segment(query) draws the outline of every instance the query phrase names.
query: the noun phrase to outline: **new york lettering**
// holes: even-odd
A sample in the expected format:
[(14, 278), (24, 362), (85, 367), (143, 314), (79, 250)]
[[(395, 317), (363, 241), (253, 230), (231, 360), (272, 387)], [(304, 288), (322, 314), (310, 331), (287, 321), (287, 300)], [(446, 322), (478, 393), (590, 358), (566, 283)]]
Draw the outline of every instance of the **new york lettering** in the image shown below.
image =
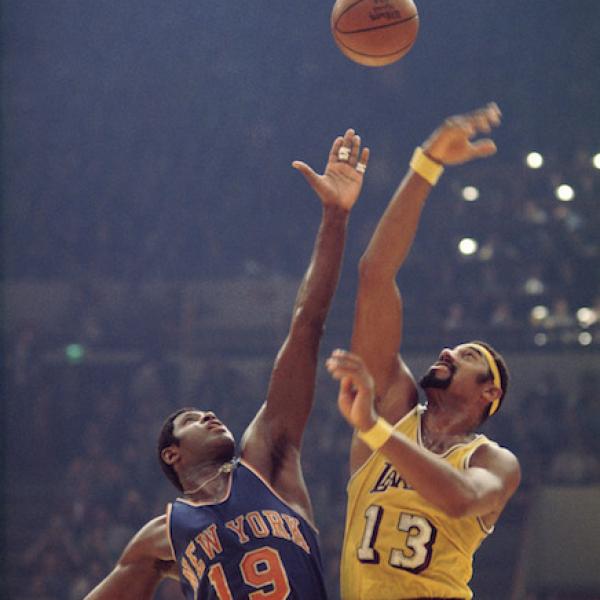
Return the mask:
[[(300, 529), (300, 523), (298, 519), (287, 514), (272, 510), (261, 510), (239, 515), (224, 524), (227, 529), (234, 534), (241, 545), (245, 545), (253, 539), (262, 539), (271, 536), (286, 540), (295, 544), (310, 555), (310, 548)], [(194, 589), (198, 589), (199, 583), (206, 570), (206, 561), (212, 561), (223, 552), (223, 546), (216, 523), (212, 524), (200, 531), (188, 545), (181, 560), (182, 573)]]

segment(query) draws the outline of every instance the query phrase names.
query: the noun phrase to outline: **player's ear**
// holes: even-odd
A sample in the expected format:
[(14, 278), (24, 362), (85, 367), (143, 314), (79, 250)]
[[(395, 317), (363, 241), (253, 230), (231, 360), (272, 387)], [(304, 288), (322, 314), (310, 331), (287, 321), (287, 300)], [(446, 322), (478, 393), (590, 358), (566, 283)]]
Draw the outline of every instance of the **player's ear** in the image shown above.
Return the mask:
[(164, 448), (161, 452), (161, 457), (165, 464), (170, 466), (174, 464), (179, 458), (179, 447), (175, 445), (171, 445)]
[(500, 388), (496, 386), (491, 382), (487, 382), (482, 392), (482, 395), (485, 401), (485, 404), (490, 404), (496, 400), (500, 398), (501, 394)]

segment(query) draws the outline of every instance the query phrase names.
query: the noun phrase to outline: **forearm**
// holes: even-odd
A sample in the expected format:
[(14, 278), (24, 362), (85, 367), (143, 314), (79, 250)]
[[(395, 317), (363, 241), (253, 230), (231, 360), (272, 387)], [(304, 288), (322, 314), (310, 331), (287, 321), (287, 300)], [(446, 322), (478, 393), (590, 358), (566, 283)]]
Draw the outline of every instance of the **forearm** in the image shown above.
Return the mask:
[(297, 295), (293, 312), (293, 322), (307, 322), (319, 329), (323, 327), (339, 279), (344, 249), (349, 212), (340, 208), (331, 206), (325, 206), (310, 263), (304, 276)]
[(474, 514), (484, 514), (492, 510), (493, 492), (496, 486), (500, 492), (499, 484), (493, 475), (480, 472), (479, 477), (485, 479), (478, 486), (466, 473), (455, 468), (433, 453), (419, 446), (396, 431), (381, 448), (381, 452), (387, 457), (404, 480), (426, 500), (454, 518)]
[(419, 175), (409, 170), (393, 196), (377, 227), (361, 260), (361, 270), (365, 275), (390, 277), (394, 278), (407, 257), (415, 237), (423, 206), (432, 188), (430, 184)]

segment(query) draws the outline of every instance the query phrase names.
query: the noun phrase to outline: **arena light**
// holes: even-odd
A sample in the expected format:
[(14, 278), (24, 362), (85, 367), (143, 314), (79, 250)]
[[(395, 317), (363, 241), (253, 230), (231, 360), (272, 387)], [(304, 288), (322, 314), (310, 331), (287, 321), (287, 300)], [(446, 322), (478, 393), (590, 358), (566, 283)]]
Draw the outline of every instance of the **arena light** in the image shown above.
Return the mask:
[(596, 153), (592, 158), (592, 163), (595, 169), (600, 169), (600, 153)]
[(581, 327), (587, 328), (594, 324), (598, 320), (598, 316), (595, 310), (588, 307), (583, 307), (577, 310), (576, 316)]
[(555, 194), (557, 199), (561, 201), (571, 201), (574, 199), (575, 195), (574, 189), (568, 184), (560, 184), (555, 190)]
[(534, 344), (537, 346), (542, 346), (546, 345), (548, 340), (548, 336), (544, 333), (536, 333), (534, 337)]
[(549, 311), (547, 307), (543, 305), (538, 305), (533, 307), (530, 314), (533, 321), (540, 322), (547, 318), (549, 314)]
[(539, 295), (545, 292), (545, 288), (544, 284), (538, 277), (532, 276), (534, 277), (529, 277), (525, 283), (524, 288), (527, 295)]
[(578, 341), (580, 345), (585, 346), (587, 346), (591, 344), (593, 339), (591, 334), (590, 333), (586, 331), (587, 332), (581, 332), (578, 337)]
[(65, 354), (68, 361), (73, 363), (77, 363), (84, 359), (85, 353), (85, 348), (81, 344), (73, 343), (66, 346), (65, 350)]
[(472, 238), (464, 238), (459, 241), (458, 248), (459, 252), (463, 255), (468, 256), (472, 255), (476, 253), (478, 248), (478, 242)]
[(534, 169), (538, 169), (542, 167), (544, 163), (544, 159), (542, 155), (538, 152), (529, 152), (526, 157), (526, 163), (529, 168)]
[(474, 186), (468, 185), (470, 186), (465, 186), (462, 190), (462, 197), (465, 201), (472, 202), (477, 201), (480, 195), (478, 188)]

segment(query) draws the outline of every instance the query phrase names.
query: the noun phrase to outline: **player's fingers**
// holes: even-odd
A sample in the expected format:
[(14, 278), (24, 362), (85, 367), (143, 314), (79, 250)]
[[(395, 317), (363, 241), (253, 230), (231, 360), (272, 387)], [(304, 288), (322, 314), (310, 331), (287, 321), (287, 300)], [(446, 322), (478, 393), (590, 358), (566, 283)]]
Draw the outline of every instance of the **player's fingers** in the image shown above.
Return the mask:
[(349, 148), (351, 148), (353, 138), (354, 138), (355, 134), (355, 130), (352, 128), (348, 128), (345, 133), (343, 137), (344, 139), (344, 145)]
[(351, 153), (352, 150), (353, 140), (355, 133), (354, 129), (350, 128), (346, 130), (346, 131), (343, 137), (343, 142), (338, 150), (337, 159), (344, 162), (349, 162)]
[(358, 355), (349, 351), (341, 349), (335, 349), (332, 353), (331, 358), (338, 360), (343, 363), (346, 362), (350, 364), (362, 364), (362, 359)]
[(338, 136), (334, 141), (331, 148), (329, 156), (329, 161), (337, 161), (338, 159), (338, 154), (339, 150), (343, 143), (344, 139), (342, 136)]
[(302, 161), (292, 161), (292, 167), (301, 172), (310, 186), (314, 188), (318, 180), (318, 176), (316, 172), (308, 165)]
[(489, 102), (486, 109), (488, 117), (493, 126), (497, 126), (500, 125), (502, 113), (498, 105), (494, 102)]
[(351, 367), (344, 365), (344, 366), (332, 363), (327, 363), (327, 368), (330, 374), (333, 378), (337, 380), (341, 380), (345, 378), (350, 380), (354, 380), (358, 374), (357, 370)]
[(340, 392), (348, 395), (349, 396), (353, 396), (355, 392), (355, 388), (352, 379), (349, 377), (342, 377), (340, 385)]
[(456, 117), (451, 118), (447, 122), (447, 127), (449, 127), (451, 131), (461, 131), (463, 135), (469, 138), (475, 135), (476, 131), (476, 127), (475, 122), (471, 114), (466, 116)]
[(368, 165), (369, 158), (370, 154), (370, 148), (363, 148), (361, 152), (360, 157), (357, 163), (356, 168), (359, 172), (364, 174)]
[(340, 387), (338, 393), (338, 406), (345, 412), (350, 410), (355, 396), (354, 390), (352, 382), (349, 378), (343, 378), (340, 383)]
[(355, 355), (349, 354), (343, 355), (334, 355), (326, 361), (330, 370), (342, 371), (347, 375), (352, 375), (358, 373), (362, 367), (362, 360)]
[(356, 356), (345, 350), (337, 348), (333, 351), (329, 360), (332, 361), (333, 364), (342, 365)]
[(482, 110), (477, 112), (474, 116), (474, 123), (478, 131), (482, 133), (491, 133), (491, 126), (488, 114), (486, 110)]
[(358, 161), (360, 150), (361, 140), (360, 135), (356, 134), (353, 136), (349, 164), (354, 167), (355, 167)]
[(485, 139), (477, 140), (471, 144), (472, 152), (474, 157), (478, 157), (480, 158), (492, 155), (496, 153), (497, 149), (496, 145), (492, 139)]

